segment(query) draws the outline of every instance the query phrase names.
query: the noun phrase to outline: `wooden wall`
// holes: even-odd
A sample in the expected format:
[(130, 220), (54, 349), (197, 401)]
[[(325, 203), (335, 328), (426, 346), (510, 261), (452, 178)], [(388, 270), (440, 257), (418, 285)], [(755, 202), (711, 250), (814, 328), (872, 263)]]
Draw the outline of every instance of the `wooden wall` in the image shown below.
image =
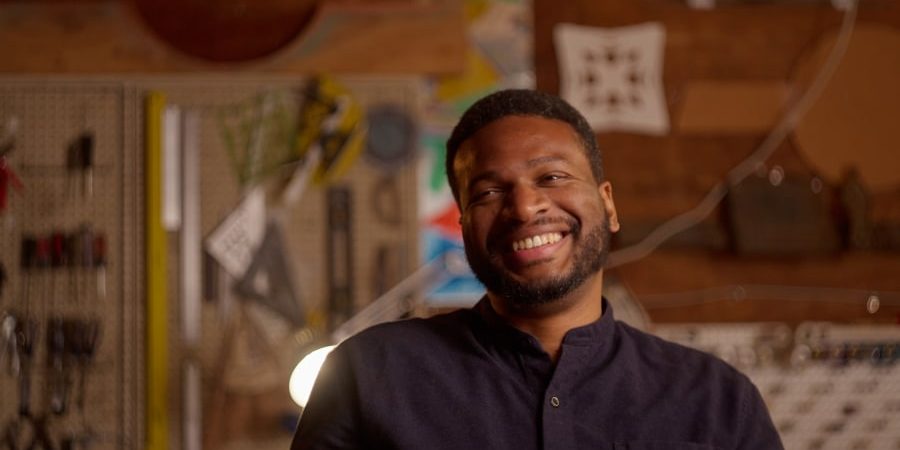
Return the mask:
[[(643, 303), (654, 320), (662, 322), (705, 321), (796, 321), (812, 320), (899, 322), (900, 254), (896, 251), (845, 251), (825, 256), (786, 258), (765, 257), (741, 258), (730, 252), (689, 245), (657, 251), (649, 257), (614, 270)], [(799, 62), (825, 34), (840, 25), (842, 15), (826, 2), (748, 2), (756, 5), (729, 5), (710, 10), (692, 10), (682, 0), (575, 0), (571, 1), (535, 0), (535, 64), (538, 89), (558, 93), (560, 80), (553, 40), (553, 27), (560, 22), (602, 27), (614, 27), (653, 21), (663, 23), (667, 32), (663, 80), (670, 114), (675, 122), (684, 105), (686, 88), (694, 81), (756, 82), (789, 85)], [(749, 133), (684, 133), (676, 128), (662, 138), (624, 133), (602, 133), (598, 135), (604, 154), (607, 173), (612, 183), (626, 241), (635, 241), (664, 220), (693, 207), (736, 164), (752, 152), (765, 136), (765, 130)], [(734, 295), (693, 293), (697, 300), (707, 299), (708, 303), (674, 307), (690, 299), (689, 291), (736, 286), (768, 286), (772, 285), (861, 290), (857, 293), (824, 289), (811, 296), (768, 294), (749, 288)], [(900, 2), (862, 0), (856, 25), (880, 24), (900, 27)], [(813, 174), (790, 137), (783, 142), (768, 163), (780, 165), (787, 174)], [(872, 214), (884, 221), (900, 222), (900, 186), (874, 192)], [(864, 291), (883, 292), (881, 309), (874, 315), (866, 312)], [(705, 233), (714, 228), (718, 213), (682, 238), (703, 242)], [(897, 148), (883, 148), (885, 161), (895, 160)], [(863, 114), (875, 114), (879, 111), (859, 111)]]
[[(78, 3), (9, 1), (0, 3), (0, 41), (5, 57), (0, 59), (0, 74), (167, 74), (209, 72), (300, 74), (321, 71), (348, 73), (445, 73), (458, 71), (464, 60), (462, 3), (452, 0), (355, 2), (330, 0), (316, 14), (311, 26), (282, 50), (261, 59), (239, 63), (211, 63), (179, 53), (166, 45), (138, 18), (132, 1), (98, 0)], [(658, 321), (775, 320), (795, 321), (813, 319), (897, 322), (900, 317), (900, 257), (897, 252), (855, 251), (810, 258), (742, 258), (725, 251), (690, 245), (660, 250), (644, 260), (615, 269)], [(692, 10), (681, 0), (534, 0), (535, 66), (538, 89), (558, 92), (559, 77), (552, 37), (553, 25), (568, 22), (608, 28), (656, 20), (667, 28), (664, 81), (669, 112), (676, 121), (683, 108), (688, 87), (696, 80), (749, 81), (789, 86), (799, 62), (822, 37), (840, 23), (842, 15), (826, 2), (758, 2), (754, 5), (731, 5), (707, 11)], [(599, 136), (624, 227), (618, 245), (634, 242), (666, 219), (693, 207), (726, 172), (758, 146), (765, 133), (711, 134), (683, 133), (676, 129), (666, 136), (656, 137), (625, 133), (603, 133)], [(671, 295), (701, 289), (746, 285), (772, 285), (824, 287), (882, 293), (882, 308), (875, 316), (866, 312), (863, 298), (809, 300), (749, 297), (739, 302), (713, 298), (709, 304), (671, 308)], [(861, 0), (858, 23), (900, 27), (900, 3), (893, 0)], [(872, 213), (879, 220), (900, 224), (900, 188), (874, 191)], [(769, 161), (783, 167), (787, 173), (810, 174), (810, 168), (789, 137)], [(717, 227), (717, 216), (679, 237), (681, 241), (704, 241)], [(890, 159), (896, 148), (884, 148), (884, 157)]]
[[(76, 75), (145, 74), (179, 74), (213, 72), (284, 74), (337, 73), (399, 74), (438, 74), (459, 72), (464, 64), (464, 34), (462, 4), (453, 0), (433, 0), (295, 1), (269, 0), (257, 2), (224, 1), (220, 2), (180, 2), (176, 0), (92, 0), (88, 1), (0, 1), (0, 45), (4, 57), (0, 59), (0, 74), (72, 74)], [(204, 47), (221, 56), (248, 52), (247, 46), (278, 49), (256, 58), (237, 60), (205, 59), (177, 49), (148, 24), (148, 16), (163, 28), (175, 28), (170, 34), (177, 40), (190, 41), (206, 37), (212, 40)], [(307, 26), (290, 38), (290, 24), (271, 19), (279, 14), (306, 14), (305, 5), (317, 3)], [(228, 8), (237, 9), (231, 14), (214, 14)], [(220, 19), (214, 27), (207, 23), (214, 18)], [(273, 47), (272, 39), (286, 44)], [(271, 34), (271, 39), (259, 38)]]

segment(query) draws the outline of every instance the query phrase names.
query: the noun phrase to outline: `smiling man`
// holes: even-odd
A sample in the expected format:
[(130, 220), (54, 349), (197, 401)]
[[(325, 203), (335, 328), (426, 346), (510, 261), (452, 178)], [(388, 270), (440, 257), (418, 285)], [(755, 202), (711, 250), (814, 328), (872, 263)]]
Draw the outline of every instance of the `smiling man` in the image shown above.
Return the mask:
[(446, 166), (450, 185), (460, 210), (466, 254), (471, 267), (488, 292), (474, 308), (425, 319), (415, 319), (373, 327), (345, 341), (327, 358), (293, 440), (292, 449), (372, 448), (383, 449), (630, 449), (634, 450), (775, 449), (783, 448), (758, 392), (746, 377), (714, 357), (655, 338), (614, 320), (612, 308), (602, 299), (603, 271), (611, 234), (620, 228), (610, 183), (604, 179), (600, 153), (593, 132), (580, 114), (558, 97), (530, 90), (504, 90), (481, 99), (464, 114), (448, 141)]

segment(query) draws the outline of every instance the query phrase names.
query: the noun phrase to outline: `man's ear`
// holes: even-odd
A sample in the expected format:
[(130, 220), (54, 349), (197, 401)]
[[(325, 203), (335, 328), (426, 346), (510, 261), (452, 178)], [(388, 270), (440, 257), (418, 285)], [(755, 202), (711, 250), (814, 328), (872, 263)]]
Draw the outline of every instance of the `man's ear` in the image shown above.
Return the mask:
[(612, 233), (619, 231), (620, 227), (613, 197), (613, 192), (611, 183), (609, 181), (601, 182), (598, 187), (601, 199), (603, 202), (603, 207), (607, 215), (607, 219), (609, 223), (609, 228)]

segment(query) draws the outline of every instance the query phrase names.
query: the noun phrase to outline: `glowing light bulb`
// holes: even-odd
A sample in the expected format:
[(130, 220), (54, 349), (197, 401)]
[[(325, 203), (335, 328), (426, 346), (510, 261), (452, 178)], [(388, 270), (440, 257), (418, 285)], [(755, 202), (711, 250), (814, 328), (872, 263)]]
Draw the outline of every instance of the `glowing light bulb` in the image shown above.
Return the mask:
[(290, 395), (294, 402), (300, 406), (305, 407), (309, 398), (313, 385), (324, 362), (328, 354), (333, 350), (335, 346), (331, 345), (316, 350), (310, 353), (299, 362), (293, 371), (290, 378), (289, 387)]

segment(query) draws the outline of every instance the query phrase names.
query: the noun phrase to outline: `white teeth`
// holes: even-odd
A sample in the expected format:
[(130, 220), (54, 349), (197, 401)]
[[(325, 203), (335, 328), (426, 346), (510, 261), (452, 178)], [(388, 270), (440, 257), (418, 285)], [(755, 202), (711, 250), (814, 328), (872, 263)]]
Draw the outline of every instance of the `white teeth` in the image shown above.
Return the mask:
[(530, 249), (558, 242), (562, 239), (561, 233), (545, 233), (547, 234), (533, 236), (517, 241), (513, 242), (512, 246), (514, 251)]

